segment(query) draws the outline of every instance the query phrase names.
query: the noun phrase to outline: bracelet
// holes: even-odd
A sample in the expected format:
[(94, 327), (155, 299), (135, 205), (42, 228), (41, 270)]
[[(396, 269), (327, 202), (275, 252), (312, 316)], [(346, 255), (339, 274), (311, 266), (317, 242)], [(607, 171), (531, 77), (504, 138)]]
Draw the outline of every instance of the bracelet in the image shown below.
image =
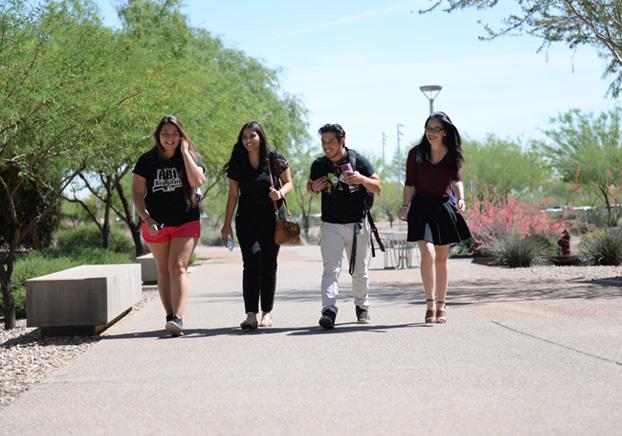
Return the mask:
[(408, 204), (404, 204), (400, 207), (403, 208), (409, 208), (409, 205)]

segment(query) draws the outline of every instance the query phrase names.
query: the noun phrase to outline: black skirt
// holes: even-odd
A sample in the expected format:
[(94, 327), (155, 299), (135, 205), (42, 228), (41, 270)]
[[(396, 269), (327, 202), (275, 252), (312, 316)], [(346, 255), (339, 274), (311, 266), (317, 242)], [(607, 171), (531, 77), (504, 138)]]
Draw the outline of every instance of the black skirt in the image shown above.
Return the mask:
[(408, 214), (408, 230), (407, 241), (414, 241), (424, 240), (431, 242), (435, 245), (444, 245), (463, 241), (471, 238), (471, 233), (462, 215), (458, 213), (454, 198), (420, 196), (415, 194), (412, 199)]

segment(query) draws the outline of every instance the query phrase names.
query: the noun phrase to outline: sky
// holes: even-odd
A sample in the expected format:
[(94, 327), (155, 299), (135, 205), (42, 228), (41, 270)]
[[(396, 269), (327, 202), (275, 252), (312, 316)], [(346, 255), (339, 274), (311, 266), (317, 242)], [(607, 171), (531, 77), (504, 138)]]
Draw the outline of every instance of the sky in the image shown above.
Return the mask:
[[(446, 111), (465, 138), (483, 141), (489, 134), (523, 142), (544, 138), (542, 131), (550, 126), (550, 118), (573, 108), (596, 113), (613, 109), (621, 101), (606, 96), (609, 80), (602, 78), (605, 62), (592, 46), (572, 50), (560, 43), (538, 53), (541, 40), (527, 36), (511, 36), (488, 41), (478, 40), (485, 32), (478, 20), (495, 26), (508, 13), (513, 2), (504, 0), (499, 7), (483, 12), (469, 9), (448, 14), (439, 10), (423, 15), (417, 12), (432, 3), (426, 0), (314, 0), (305, 2), (278, 0), (186, 0), (182, 9), (192, 26), (206, 29), (224, 41), (227, 47), (240, 50), (271, 68), (278, 69), (282, 92), (297, 96), (309, 111), (309, 130), (315, 139), (318, 127), (326, 123), (339, 123), (345, 128), (347, 146), (382, 157), (382, 134), (386, 135), (384, 154), (389, 161), (397, 147), (397, 124), (401, 124), (401, 148), (420, 139), (430, 103), (418, 88), (422, 85), (441, 85), (442, 89), (434, 101), (434, 109)], [(113, 2), (97, 0), (106, 25), (113, 27), (119, 25)]]

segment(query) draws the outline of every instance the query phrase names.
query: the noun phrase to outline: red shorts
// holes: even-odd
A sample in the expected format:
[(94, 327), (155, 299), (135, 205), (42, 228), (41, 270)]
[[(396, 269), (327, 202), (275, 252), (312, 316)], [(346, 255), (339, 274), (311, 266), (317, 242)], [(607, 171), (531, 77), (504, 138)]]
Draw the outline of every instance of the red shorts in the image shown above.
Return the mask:
[(196, 220), (180, 225), (182, 226), (166, 226), (159, 230), (159, 232), (155, 235), (151, 235), (148, 233), (146, 225), (143, 223), (141, 227), (143, 239), (149, 243), (162, 243), (167, 242), (171, 239), (176, 238), (196, 238), (200, 237), (200, 220)]

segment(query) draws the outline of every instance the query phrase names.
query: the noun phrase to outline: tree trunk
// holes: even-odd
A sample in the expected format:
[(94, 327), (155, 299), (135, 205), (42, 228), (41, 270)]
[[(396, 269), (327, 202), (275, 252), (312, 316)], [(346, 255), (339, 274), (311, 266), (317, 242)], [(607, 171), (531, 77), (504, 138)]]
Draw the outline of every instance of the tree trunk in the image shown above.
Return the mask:
[(123, 187), (121, 183), (117, 182), (115, 186), (118, 195), (123, 207), (123, 212), (125, 216), (122, 218), (127, 225), (130, 231), (135, 245), (135, 249), (136, 257), (142, 256), (144, 253), (140, 231), (140, 222), (136, 223), (133, 216), (127, 197), (125, 195)]
[(10, 281), (10, 277), (7, 274), (3, 264), (0, 273), (0, 278), (2, 293), (4, 309), (4, 325), (6, 330), (9, 330), (15, 328), (16, 322), (16, 317), (15, 304), (12, 293), (12, 286)]

